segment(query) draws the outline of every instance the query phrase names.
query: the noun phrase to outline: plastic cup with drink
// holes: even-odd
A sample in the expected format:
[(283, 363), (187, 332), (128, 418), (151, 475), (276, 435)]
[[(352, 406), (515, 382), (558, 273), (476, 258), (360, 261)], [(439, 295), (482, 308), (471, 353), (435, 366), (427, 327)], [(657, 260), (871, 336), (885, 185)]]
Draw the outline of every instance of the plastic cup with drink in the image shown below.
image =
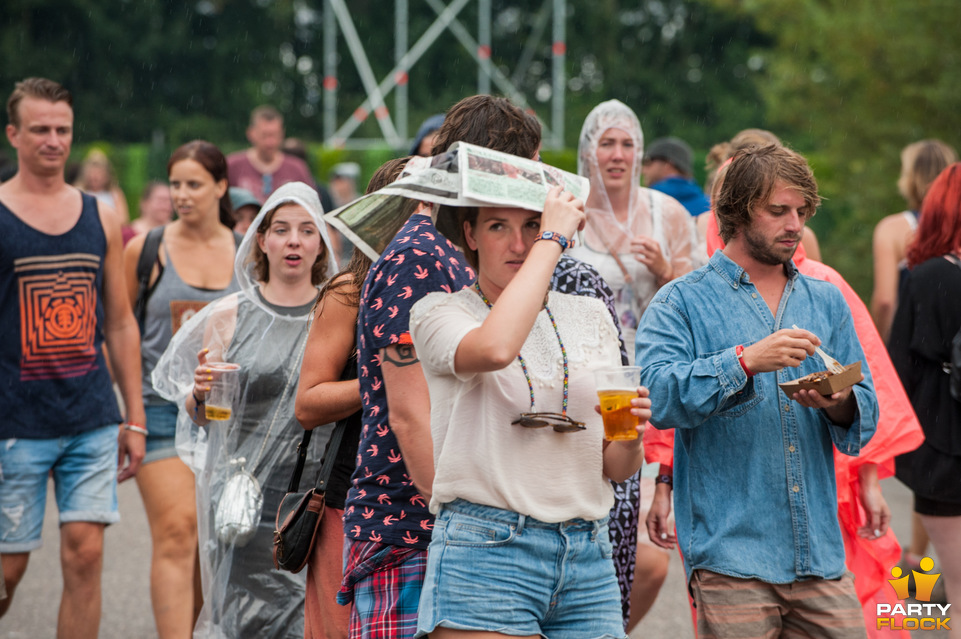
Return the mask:
[(599, 400), (606, 439), (612, 441), (635, 440), (638, 436), (637, 427), (639, 419), (631, 413), (631, 400), (637, 397), (637, 389), (640, 384), (640, 366), (619, 366), (594, 370), (595, 381)]
[(213, 380), (209, 383), (210, 389), (207, 393), (205, 405), (205, 415), (208, 420), (226, 421), (230, 419), (239, 395), (241, 376), (241, 368), (238, 364), (223, 362), (209, 362), (206, 366), (212, 371)]

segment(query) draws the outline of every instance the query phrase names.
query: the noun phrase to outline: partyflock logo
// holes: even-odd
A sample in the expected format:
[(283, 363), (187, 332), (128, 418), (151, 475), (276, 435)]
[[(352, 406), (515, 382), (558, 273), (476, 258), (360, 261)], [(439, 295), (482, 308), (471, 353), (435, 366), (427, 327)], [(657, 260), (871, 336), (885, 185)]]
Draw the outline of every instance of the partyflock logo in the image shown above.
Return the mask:
[[(920, 567), (923, 572), (912, 570), (912, 574), (902, 576), (902, 569), (898, 566), (893, 567), (890, 572), (894, 579), (888, 580), (900, 603), (895, 604), (877, 603), (877, 629), (906, 630), (950, 630), (948, 613), (951, 604), (931, 603), (931, 594), (941, 574), (927, 574), (934, 566), (934, 561), (929, 557), (924, 557), (920, 562)], [(904, 600), (910, 597), (910, 581), (913, 576), (916, 603), (905, 604)]]

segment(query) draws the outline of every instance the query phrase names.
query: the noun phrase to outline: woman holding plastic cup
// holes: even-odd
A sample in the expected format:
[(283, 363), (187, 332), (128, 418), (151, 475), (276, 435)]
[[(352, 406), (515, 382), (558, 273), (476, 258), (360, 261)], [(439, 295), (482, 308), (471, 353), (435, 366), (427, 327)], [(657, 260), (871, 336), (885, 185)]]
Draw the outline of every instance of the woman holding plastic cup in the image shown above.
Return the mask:
[[(302, 637), (305, 576), (274, 570), (270, 551), (277, 507), (286, 490), (295, 462), (297, 446), (303, 432), (294, 415), (294, 401), (310, 313), (318, 297), (319, 287), (335, 268), (317, 192), (303, 183), (287, 183), (274, 192), (259, 212), (239, 247), (234, 269), (242, 291), (211, 303), (181, 328), (159, 362), (152, 378), (159, 393), (181, 405), (177, 433), (177, 450), (196, 474), (196, 481), (204, 604), (194, 632), (201, 636), (260, 637)], [(310, 446), (304, 477), (315, 477), (323, 445)], [(253, 513), (253, 521), (232, 519), (231, 511)]]
[[(570, 237), (584, 224), (583, 203), (556, 187), (548, 195), (542, 212), (489, 206), (459, 210), (465, 256), (479, 274), (474, 286), (456, 293), (432, 293), (412, 307), (411, 334), (430, 389), (435, 472), (429, 509), (437, 514), (420, 603), (418, 636), (450, 637), (465, 629), (506, 635), (566, 637), (624, 637), (619, 592), (612, 561), (606, 520), (614, 499), (610, 479), (620, 481), (636, 473), (643, 456), (641, 440), (605, 442), (592, 370), (620, 363), (617, 334), (609, 313), (600, 301), (548, 291), (551, 274)], [(630, 410), (637, 420), (634, 433), (641, 434), (651, 413), (646, 390), (638, 387)], [(477, 605), (477, 592), (484, 592), (483, 605)], [(446, 206), (438, 215), (454, 214)], [(560, 568), (555, 559), (566, 556)]]

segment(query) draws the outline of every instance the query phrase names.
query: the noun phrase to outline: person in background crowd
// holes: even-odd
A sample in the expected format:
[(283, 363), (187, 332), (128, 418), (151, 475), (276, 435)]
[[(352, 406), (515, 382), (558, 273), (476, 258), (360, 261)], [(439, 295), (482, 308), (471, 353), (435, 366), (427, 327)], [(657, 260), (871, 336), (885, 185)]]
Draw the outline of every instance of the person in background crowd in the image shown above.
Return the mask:
[[(907, 249), (917, 228), (923, 200), (932, 182), (948, 165), (959, 160), (956, 151), (944, 142), (934, 139), (927, 139), (907, 145), (901, 152), (901, 171), (898, 181), (898, 190), (908, 205), (908, 210), (887, 216), (876, 225), (873, 236), (874, 286), (870, 305), (873, 318), (881, 336), (887, 342), (890, 336), (890, 328), (897, 306), (899, 286), (907, 270), (906, 259)], [(927, 544), (926, 541), (917, 553), (922, 555)]]
[[(655, 403), (652, 421), (659, 429), (675, 428), (674, 477), (677, 534), (697, 612), (699, 636), (762, 637), (788, 632), (819, 637), (864, 636), (864, 623), (851, 574), (845, 574), (844, 547), (838, 521), (832, 446), (845, 455), (858, 455), (874, 434), (879, 409), (868, 366), (862, 366), (862, 380), (827, 397), (805, 389), (783, 398), (776, 384), (824, 368), (822, 361), (807, 361), (821, 342), (842, 362), (865, 361), (848, 308), (837, 287), (799, 274), (791, 260), (800, 241), (802, 228), (819, 203), (816, 181), (804, 158), (779, 144), (745, 149), (735, 156), (719, 188), (715, 209), (726, 248), (715, 252), (709, 264), (661, 289), (647, 309), (638, 331), (637, 360), (653, 397), (676, 397), (676, 402)], [(751, 597), (751, 611), (743, 610), (744, 597)], [(738, 458), (751, 459), (749, 464), (730, 464)], [(800, 323), (808, 329), (780, 328)]]
[(645, 149), (641, 169), (644, 181), (648, 187), (671, 196), (681, 203), (691, 215), (695, 217), (710, 210), (710, 204), (704, 192), (693, 180), (693, 152), (687, 143), (677, 137), (668, 137), (655, 140)]
[(113, 167), (105, 153), (98, 149), (91, 149), (80, 164), (78, 175), (75, 186), (81, 190), (96, 197), (100, 201), (114, 209), (120, 217), (123, 223), (129, 222), (130, 216), (126, 198), (118, 183)]
[(436, 114), (429, 117), (422, 123), (415, 136), (410, 149), (409, 155), (427, 157), (431, 155), (436, 137), (436, 132), (442, 125), (445, 118), (445, 114)]
[(306, 164), (302, 159), (281, 151), (285, 135), (283, 118), (279, 111), (272, 106), (262, 105), (252, 111), (246, 137), (252, 146), (248, 149), (230, 154), (227, 159), (228, 163), (229, 185), (244, 188), (250, 191), (258, 201), (263, 201), (275, 190), (284, 184), (295, 181), (314, 184), (313, 178)]
[[(118, 521), (117, 484), (137, 474), (144, 455), (145, 415), (137, 383), (140, 367), (137, 324), (124, 291), (121, 220), (110, 207), (66, 183), (63, 171), (71, 150), (74, 120), (71, 93), (55, 81), (33, 77), (17, 83), (8, 100), (6, 137), (16, 152), (19, 171), (0, 187), (0, 321), (5, 337), (0, 343), (0, 397), (5, 413), (0, 425), (0, 567), (7, 597), (0, 599), (0, 619), (6, 614), (27, 568), (31, 552), (40, 547), (48, 481), (52, 475), (59, 514), (60, 551), (63, 585), (57, 624), (57, 637), (97, 637), (101, 618), (101, 583), (105, 527)], [(126, 419), (121, 418), (105, 358), (104, 345), (125, 406)]]
[(691, 217), (676, 199), (640, 185), (643, 136), (637, 117), (631, 109), (616, 99), (599, 104), (590, 112), (581, 130), (578, 157), (578, 173), (592, 181), (587, 204), (587, 225), (582, 234), (582, 241), (571, 250), (571, 255), (594, 266), (615, 293), (615, 303), (626, 344), (632, 344), (639, 319), (656, 291), (667, 282), (695, 268), (695, 233)]
[(125, 246), (134, 236), (148, 232), (150, 229), (167, 224), (173, 220), (173, 206), (169, 186), (164, 182), (152, 180), (144, 187), (139, 203), (139, 216), (129, 224), (122, 227), (123, 237)]
[[(151, 377), (160, 395), (178, 403), (177, 448), (196, 475), (204, 602), (195, 632), (196, 636), (300, 639), (303, 635), (305, 575), (274, 569), (271, 550), (277, 510), (290, 482), (302, 433), (294, 416), (294, 401), (307, 334), (308, 319), (334, 263), (327, 247), (327, 234), (318, 197), (312, 186), (295, 182), (283, 185), (270, 196), (251, 225), (238, 250), (233, 269), (241, 290), (210, 303), (176, 334)], [(254, 478), (263, 499), (254, 530), (241, 537), (219, 522), (219, 508), (229, 499), (229, 485), (244, 473)], [(239, 394), (227, 421), (213, 421), (206, 405), (208, 392), (217, 373), (214, 362), (229, 362), (239, 366)], [(321, 455), (317, 448), (308, 452), (304, 478), (316, 477)], [(228, 500), (225, 507), (237, 507)]]
[[(343, 550), (344, 542), (343, 519), (345, 499), (356, 463), (358, 442), (361, 432), (361, 394), (358, 380), (356, 332), (361, 286), (373, 261), (356, 246), (349, 264), (324, 287), (306, 345), (297, 392), (295, 412), (298, 421), (306, 430), (346, 420), (345, 430), (339, 450), (326, 450), (325, 455), (336, 455), (336, 462), (327, 485), (324, 514), (307, 570), (307, 582), (304, 639), (347, 639), (350, 608), (336, 604), (336, 595), (343, 578)], [(387, 162), (376, 171), (368, 184), (367, 194), (377, 190), (397, 179), (409, 159), (405, 157)], [(410, 200), (410, 212), (417, 203)]]
[[(889, 343), (891, 356), (924, 430), (925, 440), (917, 450), (896, 458), (896, 475), (914, 494), (914, 510), (919, 516), (939, 559), (948, 602), (961, 603), (961, 443), (961, 407), (955, 387), (958, 360), (952, 344), (961, 330), (961, 162), (950, 165), (935, 179), (923, 201), (918, 229), (907, 251), (909, 269), (902, 291), (903, 297), (894, 318)], [(961, 638), (961, 625), (953, 623), (950, 637)]]
[[(694, 227), (689, 213), (671, 196), (640, 186), (643, 152), (643, 134), (634, 112), (620, 101), (612, 100), (596, 106), (585, 120), (580, 137), (577, 171), (590, 179), (591, 190), (587, 203), (588, 226), (583, 234), (584, 244), (571, 250), (570, 254), (594, 266), (614, 291), (616, 311), (628, 346), (628, 358), (632, 361), (637, 322), (656, 290), (665, 282), (694, 268)], [(668, 570), (669, 556), (657, 548), (643, 542), (638, 545), (636, 531), (630, 540), (634, 556), (626, 576), (621, 578), (622, 594), (629, 595), (624, 605), (628, 629), (639, 622), (654, 603)], [(618, 503), (630, 504), (630, 519), (633, 531), (644, 515), (639, 511), (640, 494), (653, 490), (651, 478), (642, 476), (629, 482), (630, 489), (623, 493), (618, 489)]]
[[(178, 219), (164, 227), (161, 242), (147, 282), (149, 293), (142, 320), (142, 390), (147, 416), (147, 453), (137, 479), (151, 533), (152, 546), (150, 592), (159, 638), (186, 636), (191, 632), (201, 605), (197, 537), (197, 516), (193, 471), (178, 457), (175, 447), (177, 405), (163, 398), (154, 388), (150, 375), (171, 339), (184, 322), (211, 301), (238, 289), (232, 268), (236, 244), (227, 180), (227, 163), (221, 151), (208, 141), (196, 140), (175, 149), (168, 162), (169, 185)], [(147, 235), (140, 235), (129, 241), (124, 254), (129, 299), (135, 303), (141, 294), (137, 268)]]
[[(727, 162), (739, 151), (753, 145), (760, 146), (770, 144), (781, 145), (780, 139), (772, 133), (765, 129), (744, 129), (737, 134), (729, 141), (714, 145), (710, 150), (706, 158), (706, 167), (708, 172), (707, 185), (707, 192), (711, 194), (712, 202), (715, 198), (716, 178), (721, 167)], [(805, 225), (801, 241), (809, 258), (817, 261), (821, 261), (821, 253), (817, 237), (811, 228)], [(708, 226), (714, 218), (713, 216), (699, 216), (696, 221), (699, 242), (702, 247), (713, 244), (718, 239), (714, 236), (709, 236)], [(708, 260), (712, 256), (709, 251)]]
[[(300, 138), (292, 137), (286, 137), (281, 146), (283, 153), (297, 158), (303, 161), (313, 175), (315, 172), (308, 157), (308, 152), (305, 144)], [(315, 180), (309, 184), (312, 184), (318, 192), (319, 198), (324, 211), (328, 212), (334, 209), (333, 203), (328, 190), (325, 185)], [(328, 232), (334, 229), (328, 228)]]
[(360, 176), (360, 166), (355, 162), (345, 162), (334, 165), (331, 169), (329, 179), (329, 186), (333, 202), (335, 208), (339, 208), (356, 200), (359, 196), (357, 188), (357, 181)]
[(259, 212), (262, 204), (249, 190), (238, 187), (229, 187), (229, 193), (231, 202), (233, 209), (233, 217), (235, 222), (233, 228), (235, 232), (240, 234), (245, 235), (253, 220)]
[[(916, 230), (923, 200), (932, 182), (947, 165), (958, 160), (956, 150), (938, 139), (927, 139), (909, 144), (901, 151), (901, 171), (898, 181), (898, 190), (908, 204), (908, 210), (887, 216), (876, 225), (873, 237), (874, 285), (870, 303), (872, 316), (880, 334), (885, 342), (889, 340), (891, 323), (897, 308), (899, 290), (908, 270), (906, 258), (907, 250)], [(919, 569), (920, 561), (927, 551), (929, 540), (918, 514), (913, 513), (910, 543), (905, 550), (901, 566), (905, 572)], [(938, 597), (943, 599), (943, 580), (937, 584)]]

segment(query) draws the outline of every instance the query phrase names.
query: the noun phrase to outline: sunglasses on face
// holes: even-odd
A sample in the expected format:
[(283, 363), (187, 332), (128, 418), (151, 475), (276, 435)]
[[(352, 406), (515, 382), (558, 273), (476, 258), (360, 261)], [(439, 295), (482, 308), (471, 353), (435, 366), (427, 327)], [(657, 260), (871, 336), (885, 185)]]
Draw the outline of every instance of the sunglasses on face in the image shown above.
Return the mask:
[(513, 421), (511, 425), (519, 425), (526, 428), (539, 428), (551, 426), (555, 432), (564, 433), (575, 432), (581, 430), (585, 430), (587, 426), (582, 422), (576, 421), (564, 414), (535, 412), (533, 413), (522, 413), (519, 418)]

